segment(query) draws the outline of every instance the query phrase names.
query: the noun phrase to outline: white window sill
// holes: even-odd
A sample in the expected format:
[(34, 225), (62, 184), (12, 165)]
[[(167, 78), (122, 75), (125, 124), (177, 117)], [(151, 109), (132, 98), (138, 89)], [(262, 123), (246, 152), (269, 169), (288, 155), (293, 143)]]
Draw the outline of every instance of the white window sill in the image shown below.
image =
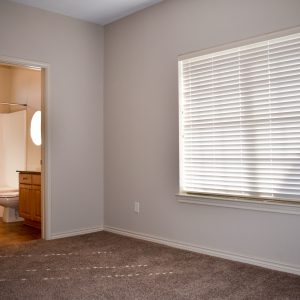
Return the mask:
[(189, 194), (181, 193), (176, 195), (176, 198), (179, 203), (203, 205), (222, 207), (230, 208), (251, 210), (278, 213), (291, 214), (296, 215), (300, 215), (300, 203), (287, 203), (277, 202), (270, 200), (261, 200), (263, 201), (256, 200), (236, 198), (232, 199), (227, 199), (226, 197), (218, 196), (199, 195), (195, 195)]

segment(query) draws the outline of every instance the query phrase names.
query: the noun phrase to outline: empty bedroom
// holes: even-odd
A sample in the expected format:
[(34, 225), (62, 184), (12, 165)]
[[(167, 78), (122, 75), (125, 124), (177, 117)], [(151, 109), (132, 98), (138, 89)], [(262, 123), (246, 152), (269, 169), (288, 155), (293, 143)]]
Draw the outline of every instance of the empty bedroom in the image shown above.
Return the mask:
[[(34, 163), (24, 145), (24, 151), (14, 142), (13, 135), (0, 131), (0, 192), (8, 185), (5, 158), (13, 153), (2, 150), (13, 144), (17, 154), (11, 160), (15, 203), (13, 209), (8, 210), (9, 195), (0, 193), (0, 230), (0, 299), (127, 299), (179, 299), (300, 299), (300, 1), (292, 0), (0, 0), (0, 88), (1, 124), (17, 110), (23, 116), (24, 126), (21, 130), (27, 142), (34, 143), (29, 132), (34, 111), (41, 111), (39, 127), (41, 138), (35, 149), (39, 153)], [(29, 102), (29, 87), (25, 85), (20, 92), (27, 96), (21, 99), (6, 93), (3, 74), (14, 74), (15, 69), (39, 75), (38, 105), (33, 110)], [(21, 203), (25, 187), (33, 192), (26, 194), (27, 208)], [(23, 165), (15, 166), (22, 159)]]

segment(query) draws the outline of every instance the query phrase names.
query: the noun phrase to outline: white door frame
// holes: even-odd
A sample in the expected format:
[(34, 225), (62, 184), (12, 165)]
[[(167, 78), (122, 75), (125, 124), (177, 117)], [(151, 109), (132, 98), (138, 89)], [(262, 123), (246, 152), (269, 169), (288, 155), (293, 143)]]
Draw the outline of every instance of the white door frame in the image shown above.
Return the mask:
[(50, 101), (49, 92), (49, 80), (50, 66), (48, 63), (33, 61), (26, 60), (18, 58), (9, 57), (5, 56), (0, 56), (0, 63), (26, 67), (32, 67), (41, 68), (42, 78), (42, 101), (41, 105), (42, 117), (42, 161), (42, 194), (41, 192), (42, 198), (41, 202), (42, 208), (42, 222), (41, 226), (42, 232), (42, 238), (47, 240), (52, 238), (51, 229), (51, 165), (50, 130), (51, 126), (49, 126), (50, 121), (49, 114)]

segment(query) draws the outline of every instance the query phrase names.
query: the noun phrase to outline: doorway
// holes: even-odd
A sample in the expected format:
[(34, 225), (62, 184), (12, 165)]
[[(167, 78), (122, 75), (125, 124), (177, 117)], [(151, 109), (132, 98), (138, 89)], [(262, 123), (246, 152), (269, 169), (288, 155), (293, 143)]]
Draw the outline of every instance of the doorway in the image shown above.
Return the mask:
[[(24, 167), (18, 168), (18, 178), (19, 196), (24, 200), (19, 202), (18, 208), (23, 219), (21, 222), (27, 224), (21, 229), (25, 237), (30, 228), (39, 228), (40, 237), (44, 239), (50, 239), (50, 210), (48, 202), (47, 190), (48, 182), (48, 171), (47, 164), (49, 155), (47, 151), (46, 112), (48, 96), (47, 80), (48, 82), (49, 65), (42, 63), (4, 57), (0, 57), (0, 67), (5, 68), (13, 74), (14, 78), (9, 99), (0, 93), (0, 103), (6, 102), (0, 106), (3, 111), (10, 112), (11, 117), (26, 111), (26, 131), (25, 135), (26, 143), (25, 160)], [(39, 112), (41, 116), (40, 130), (41, 140), (39, 144), (32, 135), (33, 121)], [(3, 230), (7, 227), (17, 230), (21, 223), (3, 223), (3, 218), (0, 226)], [(32, 230), (34, 240), (38, 237), (37, 231)], [(12, 91), (17, 85), (18, 91)]]

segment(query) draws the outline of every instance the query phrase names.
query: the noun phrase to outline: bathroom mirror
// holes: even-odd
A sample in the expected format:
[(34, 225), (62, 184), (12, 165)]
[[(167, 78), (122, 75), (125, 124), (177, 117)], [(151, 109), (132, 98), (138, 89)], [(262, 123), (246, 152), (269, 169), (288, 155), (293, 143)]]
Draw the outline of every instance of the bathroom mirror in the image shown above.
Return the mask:
[(41, 111), (36, 111), (33, 116), (31, 122), (30, 132), (31, 138), (34, 144), (38, 146), (40, 146), (42, 142), (41, 139)]

